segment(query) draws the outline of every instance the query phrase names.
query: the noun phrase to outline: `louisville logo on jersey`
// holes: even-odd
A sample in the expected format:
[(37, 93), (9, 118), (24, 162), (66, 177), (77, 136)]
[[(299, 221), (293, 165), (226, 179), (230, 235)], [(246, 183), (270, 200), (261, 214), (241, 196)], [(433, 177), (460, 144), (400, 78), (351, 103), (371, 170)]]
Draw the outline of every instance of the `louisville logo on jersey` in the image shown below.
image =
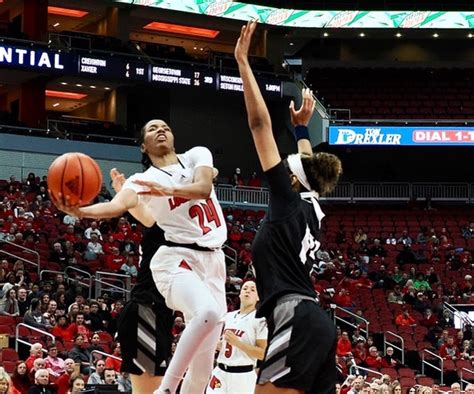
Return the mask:
[(220, 381), (217, 377), (213, 375), (209, 383), (209, 387), (212, 389), (221, 388), (222, 386), (221, 382)]

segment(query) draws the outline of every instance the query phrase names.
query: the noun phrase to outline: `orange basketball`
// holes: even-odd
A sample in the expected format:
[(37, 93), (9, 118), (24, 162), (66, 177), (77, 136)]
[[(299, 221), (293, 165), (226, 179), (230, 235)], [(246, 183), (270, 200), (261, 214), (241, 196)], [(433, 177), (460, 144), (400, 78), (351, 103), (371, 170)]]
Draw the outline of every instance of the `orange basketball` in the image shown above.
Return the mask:
[[(101, 189), (103, 176), (97, 163), (90, 157), (81, 153), (66, 153), (54, 160), (49, 168), (47, 177), (48, 187), (53, 198), (63, 202), (67, 202), (71, 205), (86, 205), (92, 202), (98, 194)], [(63, 198), (58, 197), (60, 192)], [(65, 197), (69, 197), (68, 201)]]

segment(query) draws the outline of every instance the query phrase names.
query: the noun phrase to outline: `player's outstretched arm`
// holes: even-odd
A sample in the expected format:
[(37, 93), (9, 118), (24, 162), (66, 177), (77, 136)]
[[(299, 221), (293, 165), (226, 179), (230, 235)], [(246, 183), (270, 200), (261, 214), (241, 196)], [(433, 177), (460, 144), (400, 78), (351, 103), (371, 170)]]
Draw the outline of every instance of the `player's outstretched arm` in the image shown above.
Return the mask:
[(271, 169), (281, 161), (276, 142), (273, 135), (271, 121), (269, 113), (257, 83), (250, 66), (248, 59), (248, 52), (252, 36), (256, 27), (256, 21), (251, 21), (242, 27), (241, 33), (235, 48), (234, 54), (237, 61), (241, 78), (243, 83), (245, 104), (247, 110), (249, 127), (250, 127), (259, 159), (264, 171)]
[(58, 193), (59, 200), (53, 200), (53, 203), (62, 211), (79, 218), (89, 218), (104, 219), (117, 217), (122, 215), (129, 210), (135, 208), (138, 204), (139, 200), (136, 192), (130, 189), (123, 189), (109, 202), (99, 203), (84, 207), (75, 206), (68, 203), (68, 197), (66, 196), (64, 200), (62, 195)]
[(295, 130), (295, 137), (297, 141), (298, 148), (298, 152), (303, 154), (312, 155), (312, 148), (307, 127), (315, 110), (315, 101), (313, 96), (313, 92), (309, 89), (306, 88), (302, 90), (302, 102), (301, 107), (297, 110), (295, 110), (293, 99), (290, 103), (290, 114), (291, 122)]
[(213, 172), (213, 168), (203, 166), (197, 168), (194, 172), (193, 182), (187, 185), (165, 186), (154, 182), (139, 180), (134, 180), (133, 182), (145, 188), (144, 190), (137, 193), (140, 195), (159, 196), (173, 196), (190, 199), (205, 199), (209, 198), (212, 190)]
[[(128, 210), (131, 215), (145, 226), (148, 227), (152, 227), (155, 222), (152, 215), (146, 205), (145, 205), (139, 201), (135, 208), (131, 208)], [(112, 182), (112, 186), (117, 194), (120, 192), (126, 180), (125, 175), (117, 170), (118, 169), (114, 168), (110, 171), (110, 175)]]

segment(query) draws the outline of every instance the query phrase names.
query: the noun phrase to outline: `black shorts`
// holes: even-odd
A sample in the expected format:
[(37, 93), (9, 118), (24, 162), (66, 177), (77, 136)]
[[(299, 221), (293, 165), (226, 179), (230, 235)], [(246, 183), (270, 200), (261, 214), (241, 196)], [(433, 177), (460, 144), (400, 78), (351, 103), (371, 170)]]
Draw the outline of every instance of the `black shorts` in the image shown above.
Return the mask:
[(172, 336), (171, 331), (173, 323), (172, 311), (160, 304), (146, 305), (133, 301), (129, 301), (125, 306), (119, 317), (117, 335), (121, 345), (122, 358), (121, 371), (137, 375), (141, 375), (145, 371), (150, 374), (156, 376), (163, 376), (167, 366), (171, 353)]
[(336, 332), (335, 325), (323, 309), (313, 300), (308, 297), (295, 294), (290, 294), (279, 299), (271, 316), (268, 320), (269, 335), (265, 357), (261, 365), (257, 382), (261, 384), (270, 382), (279, 387), (303, 390), (308, 394), (326, 394), (335, 393), (336, 375)]

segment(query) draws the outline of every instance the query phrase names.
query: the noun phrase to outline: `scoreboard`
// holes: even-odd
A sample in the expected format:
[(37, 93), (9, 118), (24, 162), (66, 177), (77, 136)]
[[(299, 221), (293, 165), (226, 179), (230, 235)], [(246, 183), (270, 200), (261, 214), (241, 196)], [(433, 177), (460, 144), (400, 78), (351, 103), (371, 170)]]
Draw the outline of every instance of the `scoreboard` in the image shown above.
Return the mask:
[[(165, 86), (174, 85), (217, 90), (241, 92), (243, 90), (241, 78), (235, 75), (220, 74), (214, 70), (208, 69), (202, 69), (185, 64), (177, 64), (164, 61), (152, 64), (121, 56), (86, 54), (73, 54), (65, 52), (40, 49), (33, 47), (22, 47), (0, 44), (0, 67), (8, 67), (36, 71), (58, 73), (65, 75), (80, 75), (112, 80), (128, 80)], [(268, 97), (282, 98), (282, 82), (276, 79), (256, 77), (263, 93)]]

